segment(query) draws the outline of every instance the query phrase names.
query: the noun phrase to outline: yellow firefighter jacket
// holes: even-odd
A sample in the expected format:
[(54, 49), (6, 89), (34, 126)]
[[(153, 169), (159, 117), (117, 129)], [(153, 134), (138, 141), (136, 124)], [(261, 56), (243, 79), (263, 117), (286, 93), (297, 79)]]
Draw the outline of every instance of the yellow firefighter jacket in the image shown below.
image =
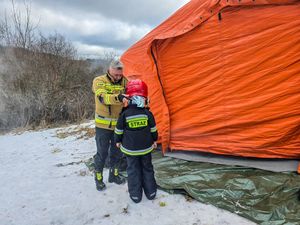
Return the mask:
[(123, 106), (122, 102), (119, 102), (118, 95), (125, 93), (125, 88), (127, 81), (124, 76), (119, 82), (115, 83), (107, 73), (99, 76), (95, 78), (94, 77), (92, 89), (95, 97), (95, 123), (96, 127), (112, 130), (115, 128), (118, 118)]

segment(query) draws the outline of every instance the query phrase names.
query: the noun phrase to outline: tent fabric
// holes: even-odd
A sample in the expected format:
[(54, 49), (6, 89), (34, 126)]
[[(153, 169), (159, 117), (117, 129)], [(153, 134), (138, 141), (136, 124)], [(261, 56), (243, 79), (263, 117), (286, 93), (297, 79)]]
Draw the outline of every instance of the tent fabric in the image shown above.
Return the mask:
[(300, 1), (287, 0), (192, 0), (130, 48), (123, 54), (121, 59), (125, 66), (125, 74), (129, 79), (138, 78), (142, 79), (148, 84), (151, 103), (151, 109), (155, 116), (163, 150), (186, 150), (247, 157), (272, 158), (300, 158), (300, 5)]
[(163, 155), (170, 157), (189, 161), (198, 162), (204, 162), (218, 164), (236, 166), (240, 166), (260, 169), (275, 172), (298, 172), (299, 161), (292, 159), (274, 159), (256, 158), (252, 158), (232, 156), (228, 156), (220, 155), (209, 153), (186, 151), (175, 151), (171, 152), (167, 152)]

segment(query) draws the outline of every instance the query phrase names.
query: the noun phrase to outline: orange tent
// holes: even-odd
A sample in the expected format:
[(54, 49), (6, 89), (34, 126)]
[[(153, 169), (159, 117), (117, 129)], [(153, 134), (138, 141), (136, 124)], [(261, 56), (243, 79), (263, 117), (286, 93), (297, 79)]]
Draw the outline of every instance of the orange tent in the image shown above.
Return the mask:
[(192, 0), (130, 48), (123, 54), (121, 59), (125, 65), (125, 74), (129, 79), (140, 78), (148, 84), (150, 91), (151, 109), (156, 119), (163, 150), (188, 150), (248, 157), (273, 158), (300, 158), (300, 0)]

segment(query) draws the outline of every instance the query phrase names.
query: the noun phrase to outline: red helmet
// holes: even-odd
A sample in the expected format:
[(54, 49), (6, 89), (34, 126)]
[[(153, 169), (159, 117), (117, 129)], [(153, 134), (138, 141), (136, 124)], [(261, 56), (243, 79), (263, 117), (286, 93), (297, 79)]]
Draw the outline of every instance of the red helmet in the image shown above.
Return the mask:
[(130, 96), (128, 97), (131, 97), (135, 95), (140, 96), (147, 98), (148, 96), (148, 88), (146, 84), (146, 83), (139, 79), (135, 79), (130, 81), (129, 81), (126, 86), (126, 94)]

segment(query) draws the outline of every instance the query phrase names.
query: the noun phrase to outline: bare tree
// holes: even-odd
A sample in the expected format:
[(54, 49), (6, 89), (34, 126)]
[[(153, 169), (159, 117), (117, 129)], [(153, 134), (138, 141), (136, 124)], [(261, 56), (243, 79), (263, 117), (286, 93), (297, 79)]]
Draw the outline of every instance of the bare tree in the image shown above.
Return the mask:
[(5, 31), (4, 24), (3, 25), (1, 21), (0, 24), (0, 46), (2, 42), (2, 41), (4, 38)]
[(12, 10), (8, 16), (5, 11), (4, 20), (0, 22), (0, 36), (4, 45), (18, 47), (28, 49), (32, 46), (35, 40), (35, 36), (36, 32), (35, 32), (39, 24), (33, 24), (31, 17), (31, 4), (24, 0), (23, 9), (17, 8), (14, 0), (11, 0)]

